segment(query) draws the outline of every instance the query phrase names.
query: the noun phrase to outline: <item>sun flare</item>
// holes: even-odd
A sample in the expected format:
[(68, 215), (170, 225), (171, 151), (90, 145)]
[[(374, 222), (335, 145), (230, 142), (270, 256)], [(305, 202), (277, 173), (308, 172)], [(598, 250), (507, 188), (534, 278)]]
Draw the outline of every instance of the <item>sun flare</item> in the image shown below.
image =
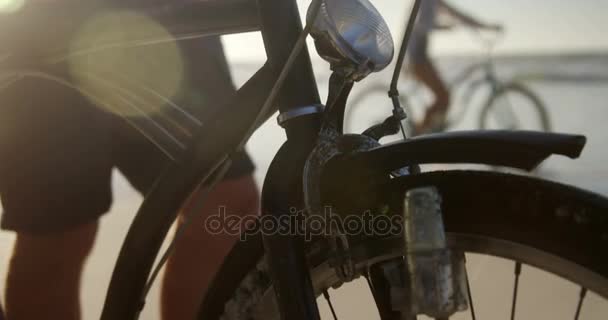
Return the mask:
[(5, 13), (12, 13), (18, 11), (25, 4), (25, 0), (0, 0), (0, 14)]
[(98, 100), (94, 101), (98, 106), (101, 101), (107, 102), (100, 107), (108, 108), (111, 103), (110, 111), (126, 116), (137, 115), (152, 115), (161, 111), (165, 104), (161, 99), (150, 99), (152, 96), (144, 97), (133, 93), (133, 88), (147, 88), (148, 92), (154, 91), (156, 95), (171, 98), (178, 94), (184, 82), (184, 62), (179, 47), (175, 41), (164, 42), (160, 44), (146, 45), (137, 45), (144, 35), (145, 39), (173, 39), (172, 35), (160, 24), (147, 16), (130, 11), (118, 11), (101, 13), (90, 19), (80, 30), (71, 42), (69, 63), (71, 76), (80, 87), (96, 96)]

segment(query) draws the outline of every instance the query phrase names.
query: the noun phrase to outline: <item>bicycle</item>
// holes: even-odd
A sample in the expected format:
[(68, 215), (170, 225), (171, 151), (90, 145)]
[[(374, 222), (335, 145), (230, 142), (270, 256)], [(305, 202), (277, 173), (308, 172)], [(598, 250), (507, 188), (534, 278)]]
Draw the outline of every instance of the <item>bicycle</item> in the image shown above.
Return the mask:
[[(331, 206), (338, 214), (371, 212), (380, 217), (402, 217), (397, 234), (364, 233), (348, 234), (332, 229), (305, 242), (300, 232), (260, 234), (248, 229), (254, 235), (236, 245), (226, 259), (201, 305), (199, 319), (235, 319), (246, 318), (319, 319), (315, 297), (322, 294), (328, 298), (327, 289), (363, 276), (367, 278), (382, 319), (411, 318), (423, 313), (442, 319), (467, 308), (475, 315), (462, 252), (476, 252), (514, 259), (516, 273), (512, 313), (515, 309), (519, 276), (523, 264), (529, 264), (557, 274), (582, 286), (575, 320), (578, 316), (588, 289), (608, 298), (608, 253), (604, 248), (608, 240), (608, 199), (580, 189), (535, 178), (488, 172), (456, 171), (420, 173), (417, 165), (429, 163), (478, 163), (530, 170), (552, 154), (577, 158), (585, 145), (584, 136), (522, 131), (453, 132), (417, 137), (386, 145), (368, 135), (343, 134), (341, 130), (346, 101), (353, 82), (387, 66), (393, 56), (393, 40), (380, 15), (367, 0), (313, 1), (303, 29), (295, 0), (223, 0), (155, 7), (151, 12), (177, 35), (196, 36), (261, 30), (269, 59), (205, 128), (196, 128), (196, 137), (183, 147), (157, 123), (134, 122), (173, 160), (144, 201), (130, 229), (117, 261), (101, 316), (101, 320), (136, 319), (145, 303), (146, 293), (170, 251), (163, 253), (159, 265), (153, 266), (163, 240), (183, 203), (202, 182), (216, 183), (226, 169), (233, 151), (241, 148), (250, 134), (279, 108), (279, 120), (289, 137), (270, 165), (262, 193), (262, 217), (291, 218), (294, 208), (316, 217), (324, 206)], [(34, 10), (3, 22), (26, 31), (36, 31), (52, 20), (56, 37), (99, 7), (80, 3), (61, 10)], [(309, 32), (315, 38), (317, 50), (334, 68), (326, 107), (320, 103), (305, 42)], [(69, 81), (48, 74), (36, 65), (5, 71), (5, 81), (18, 81), (19, 77), (44, 77), (71, 87)], [(153, 39), (142, 29), (136, 40), (125, 44), (110, 35), (95, 44), (98, 48), (174, 39)], [(349, 24), (351, 33), (345, 39), (329, 16)], [(409, 33), (405, 33), (394, 76), (398, 79)], [(394, 121), (401, 115), (397, 96), (393, 90)], [(47, 52), (54, 62), (63, 49), (50, 46)], [(36, 38), (37, 32), (28, 33), (37, 41), (55, 42), (49, 35)], [(387, 135), (393, 128), (380, 126), (376, 131)], [(96, 100), (95, 92), (73, 88)], [(143, 95), (144, 89), (133, 85), (125, 87)], [(210, 131), (223, 139), (204, 139)], [(414, 18), (421, 1), (417, 0), (411, 13)], [(129, 99), (121, 90), (119, 96)]]
[[(551, 131), (551, 123), (549, 114), (541, 99), (517, 76), (507, 79), (501, 78), (497, 73), (493, 56), (494, 49), (501, 37), (502, 33), (489, 34), (485, 35), (479, 30), (471, 30), (470, 35), (480, 43), (485, 52), (481, 62), (472, 64), (465, 68), (449, 81), (448, 88), (455, 99), (445, 124), (441, 126), (442, 130), (448, 130), (462, 124), (470, 109), (478, 105), (472, 103), (475, 97), (483, 97), (476, 125), (481, 129), (532, 130)], [(352, 123), (352, 116), (360, 106), (368, 104), (382, 96), (386, 97), (386, 84), (377, 83), (360, 91), (353, 97), (346, 123)], [(415, 79), (411, 79), (408, 83), (403, 86), (402, 104), (412, 110), (424, 110), (426, 103), (424, 96), (420, 94), (421, 90)], [(413, 119), (409, 118), (404, 122), (410, 132), (415, 134), (414, 129)]]

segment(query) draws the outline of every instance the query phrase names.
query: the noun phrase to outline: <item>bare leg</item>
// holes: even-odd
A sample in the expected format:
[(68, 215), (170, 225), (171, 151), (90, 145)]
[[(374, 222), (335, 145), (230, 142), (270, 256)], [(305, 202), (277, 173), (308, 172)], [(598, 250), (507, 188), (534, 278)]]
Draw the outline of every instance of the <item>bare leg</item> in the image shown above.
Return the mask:
[(16, 240), (13, 254), (10, 261), (6, 287), (6, 313), (7, 319), (16, 320), (48, 319), (76, 320), (80, 319), (79, 293), (82, 267), (93, 245), (97, 229), (97, 222), (86, 225), (80, 226), (66, 232), (43, 235), (37, 235), (18, 233)]
[(450, 100), (450, 94), (444, 83), (441, 79), (435, 67), (429, 59), (425, 59), (423, 63), (417, 63), (412, 65), (413, 72), (417, 79), (422, 82), (431, 90), (435, 97), (434, 101), (427, 110), (425, 117), (422, 122), (417, 126), (421, 129), (417, 131), (425, 131), (432, 128), (428, 127), (432, 125), (432, 118), (439, 112), (446, 113), (449, 106)]
[(176, 243), (175, 250), (167, 264), (162, 285), (161, 302), (161, 309), (162, 319), (169, 320), (191, 320), (195, 319), (198, 307), (201, 302), (206, 290), (225, 257), (236, 241), (238, 237), (225, 234), (212, 235), (204, 231), (204, 219), (211, 214), (217, 214), (220, 206), (226, 206), (226, 214), (243, 215), (257, 214), (259, 210), (259, 196), (253, 177), (247, 176), (240, 178), (222, 181), (211, 193), (208, 202), (197, 219), (191, 222), (181, 237)]

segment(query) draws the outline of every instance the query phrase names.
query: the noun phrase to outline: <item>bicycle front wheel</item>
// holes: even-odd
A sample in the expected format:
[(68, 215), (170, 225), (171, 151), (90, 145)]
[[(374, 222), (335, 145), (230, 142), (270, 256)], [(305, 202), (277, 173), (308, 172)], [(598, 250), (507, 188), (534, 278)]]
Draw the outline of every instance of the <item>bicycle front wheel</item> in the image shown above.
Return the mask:
[[(558, 301), (553, 305), (568, 305), (569, 318), (577, 319), (582, 309), (586, 316), (595, 310), (584, 310), (584, 297), (588, 291), (594, 292), (593, 299), (606, 303), (601, 297), (608, 300), (608, 253), (605, 249), (608, 239), (608, 200), (583, 190), (534, 178), (491, 172), (451, 171), (420, 174), (393, 179), (370, 195), (359, 196), (375, 198), (392, 211), (402, 211), (404, 193), (413, 188), (432, 185), (437, 188), (443, 199), (442, 209), (449, 246), (453, 249), (471, 254), (505, 258), (514, 261), (515, 271), (507, 273), (509, 284), (520, 281), (518, 269), (522, 275), (521, 286), (508, 287), (505, 312), (511, 313), (511, 318), (540, 318), (517, 309), (517, 294), (526, 295), (525, 288), (529, 288), (529, 274), (537, 268), (573, 282), (571, 299)], [(270, 276), (264, 257), (260, 236), (245, 242), (239, 243), (228, 257), (209, 290), (200, 310), (198, 319), (280, 319)], [(374, 263), (393, 259), (403, 254), (403, 240), (400, 236), (372, 237), (353, 238), (350, 251), (358, 271), (363, 276)], [(320, 296), (328, 288), (336, 288), (342, 285), (328, 262), (331, 256), (322, 240), (308, 244), (307, 257), (315, 293)], [(486, 302), (496, 288), (481, 292), (472, 284), (472, 302)], [(500, 272), (491, 268), (493, 282), (497, 281)], [(501, 301), (491, 301), (492, 309)], [(375, 308), (371, 300), (369, 308)], [(603, 318), (600, 311), (597, 319)]]
[(479, 126), (482, 129), (509, 130), (518, 130), (551, 131), (551, 126), (548, 113), (540, 98), (529, 89), (520, 83), (508, 83), (497, 90), (488, 100), (484, 105), (481, 111), (479, 121)]

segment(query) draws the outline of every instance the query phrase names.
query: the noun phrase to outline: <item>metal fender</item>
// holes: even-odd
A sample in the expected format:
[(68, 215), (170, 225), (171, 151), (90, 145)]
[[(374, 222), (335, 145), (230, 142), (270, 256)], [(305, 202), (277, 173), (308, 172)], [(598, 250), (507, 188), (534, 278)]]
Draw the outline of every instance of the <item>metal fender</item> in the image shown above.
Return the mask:
[(388, 172), (408, 166), (420, 164), (447, 164), (468, 163), (510, 167), (529, 171), (533, 169), (550, 156), (554, 154), (575, 158), (579, 157), (586, 142), (585, 136), (578, 135), (551, 133), (532, 131), (478, 130), (476, 131), (461, 131), (433, 134), (416, 137), (408, 140), (389, 144), (363, 151), (343, 154), (336, 157), (329, 162), (326, 167), (327, 172), (349, 170), (356, 170), (360, 173), (367, 170)]

